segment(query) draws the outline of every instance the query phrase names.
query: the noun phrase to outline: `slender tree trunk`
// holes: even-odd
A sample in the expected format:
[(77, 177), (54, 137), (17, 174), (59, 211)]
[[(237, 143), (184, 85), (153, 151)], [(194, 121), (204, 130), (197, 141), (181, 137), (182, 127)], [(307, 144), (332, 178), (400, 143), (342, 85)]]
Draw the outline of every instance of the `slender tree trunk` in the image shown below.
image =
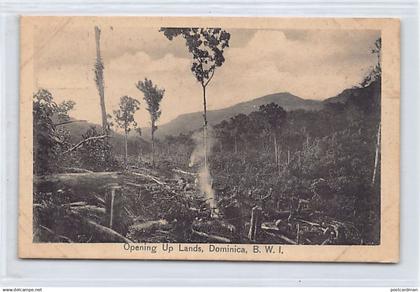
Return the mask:
[(279, 148), (278, 153), (278, 172), (280, 176), (281, 168), (281, 158), (282, 152)]
[(237, 139), (235, 135), (234, 140), (234, 145), (235, 149), (234, 147), (234, 153), (237, 154), (238, 150), (237, 143)]
[(203, 92), (203, 115), (204, 123), (203, 130), (203, 134), (204, 160), (204, 166), (207, 170), (207, 123), (208, 125), (207, 118), (206, 97), (206, 88), (203, 84), (202, 86)]
[(152, 125), (151, 137), (152, 139), (152, 166), (154, 169), (155, 165), (155, 151), (154, 136), (154, 125)]
[(100, 35), (101, 31), (99, 27), (95, 26), (96, 51), (96, 55), (95, 74), (95, 79), (100, 99), (100, 104), (102, 116), (102, 127), (105, 132), (109, 131), (108, 130), (107, 118), (105, 102), (104, 91), (104, 80), (103, 73), (104, 67), (101, 56), (100, 49)]
[(275, 134), (273, 135), (274, 141), (274, 149), (275, 159), (276, 167), (278, 167), (278, 153), (277, 142), (277, 138)]
[(128, 156), (128, 133), (129, 132), (125, 131), (125, 140), (124, 138), (125, 146), (125, 165), (127, 168)]
[(378, 165), (379, 165), (379, 154), (381, 135), (381, 125), (380, 123), (378, 127), (377, 138), (375, 154), (375, 159), (373, 172), (371, 184), (374, 186), (376, 178)]

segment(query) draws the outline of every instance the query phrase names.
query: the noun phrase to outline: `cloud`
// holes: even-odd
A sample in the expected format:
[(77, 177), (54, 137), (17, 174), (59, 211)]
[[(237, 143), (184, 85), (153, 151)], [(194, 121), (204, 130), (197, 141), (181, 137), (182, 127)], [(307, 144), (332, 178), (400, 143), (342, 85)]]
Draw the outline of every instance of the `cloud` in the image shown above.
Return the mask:
[[(376, 61), (369, 51), (379, 34), (377, 31), (357, 30), (245, 30), (235, 29), (231, 31), (231, 46), (225, 50), (226, 61), (217, 71), (207, 90), (209, 109), (218, 109), (271, 93), (287, 91), (304, 98), (323, 99), (336, 95), (344, 89), (358, 84), (366, 72)], [(191, 64), (191, 57), (182, 38), (176, 38), (172, 41), (167, 40), (157, 28), (113, 27), (102, 27), (102, 53), (105, 64), (105, 91), (107, 108), (109, 113), (118, 108), (119, 97), (129, 95), (142, 101), (141, 109), (135, 117), (141, 126), (148, 126), (149, 117), (143, 103), (142, 94), (135, 86), (136, 82), (147, 77), (160, 87), (165, 89), (165, 96), (161, 104), (162, 112), (160, 123), (164, 123), (184, 113), (202, 110), (202, 96), (201, 87), (190, 70)], [(53, 23), (40, 28), (35, 35), (38, 53), (35, 60), (35, 73), (38, 87), (49, 89), (59, 101), (66, 98), (76, 100), (77, 107), (71, 114), (77, 118), (87, 119), (93, 122), (100, 122), (99, 98), (96, 89), (93, 76), (93, 65), (95, 58), (95, 43), (93, 29), (94, 24), (83, 25), (71, 20), (57, 35), (55, 28), (61, 23)]]

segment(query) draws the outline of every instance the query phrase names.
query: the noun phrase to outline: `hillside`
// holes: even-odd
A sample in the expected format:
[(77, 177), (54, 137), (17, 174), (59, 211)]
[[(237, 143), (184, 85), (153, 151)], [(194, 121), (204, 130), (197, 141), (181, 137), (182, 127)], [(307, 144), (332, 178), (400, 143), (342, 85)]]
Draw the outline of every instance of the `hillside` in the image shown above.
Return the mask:
[[(257, 98), (250, 101), (240, 103), (233, 106), (217, 110), (211, 110), (207, 112), (208, 121), (210, 125), (215, 125), (222, 121), (230, 118), (240, 113), (247, 114), (257, 110), (261, 105), (268, 104), (273, 102), (283, 107), (287, 111), (301, 109), (309, 111), (320, 110), (322, 107), (322, 101), (306, 100), (286, 92), (282, 93), (276, 93)], [(180, 115), (170, 122), (160, 126), (156, 133), (157, 137), (163, 137), (169, 135), (177, 135), (181, 133), (187, 133), (195, 130), (201, 127), (203, 119), (202, 116), (202, 111)], [(146, 128), (142, 130), (146, 138), (148, 137), (150, 130)]]
[(363, 100), (371, 100), (367, 97), (374, 97), (378, 98), (380, 95), (381, 86), (380, 82), (372, 82), (370, 85), (364, 88), (360, 87), (349, 88), (344, 90), (336, 96), (328, 98), (323, 101), (324, 104), (333, 103), (338, 103), (345, 104), (349, 101), (359, 103), (363, 103)]
[[(99, 132), (101, 130), (101, 126), (96, 124), (85, 121), (79, 121), (59, 126), (57, 126), (69, 131), (70, 143), (75, 144), (82, 140), (82, 136), (86, 134), (87, 131), (93, 127)], [(128, 150), (129, 154), (137, 154), (141, 151), (148, 151), (150, 147), (149, 143), (142, 138), (133, 132), (133, 134), (130, 134), (128, 138)], [(124, 134), (112, 131), (110, 140), (114, 150), (116, 154), (122, 155), (124, 152)]]
[[(287, 92), (268, 95), (234, 105), (223, 109), (207, 111), (209, 124), (214, 125), (219, 123), (241, 113), (248, 114), (257, 110), (261, 105), (268, 104), (273, 102), (281, 106), (287, 111), (291, 111), (301, 109), (308, 111), (317, 111), (323, 108), (327, 104), (334, 104), (336, 103), (345, 104), (350, 100), (359, 104), (363, 104), (363, 101), (368, 101), (371, 99), (366, 99), (367, 96), (376, 96), (375, 92), (380, 92), (380, 84), (374, 83), (366, 88), (356, 88), (346, 89), (336, 96), (320, 101), (303, 99)], [(188, 133), (201, 127), (203, 120), (201, 111), (198, 112), (183, 114), (166, 124), (159, 126), (156, 136), (160, 138), (170, 135), (175, 136), (182, 133)], [(92, 127), (99, 127), (99, 125), (83, 121), (65, 125), (64, 127), (71, 132), (72, 143), (76, 143), (87, 130)], [(145, 140), (150, 140), (150, 128), (142, 128), (143, 136), (141, 140), (133, 131), (129, 136), (129, 145), (138, 141), (146, 147), (147, 142)], [(114, 132), (113, 137), (113, 144), (122, 149), (123, 135)]]

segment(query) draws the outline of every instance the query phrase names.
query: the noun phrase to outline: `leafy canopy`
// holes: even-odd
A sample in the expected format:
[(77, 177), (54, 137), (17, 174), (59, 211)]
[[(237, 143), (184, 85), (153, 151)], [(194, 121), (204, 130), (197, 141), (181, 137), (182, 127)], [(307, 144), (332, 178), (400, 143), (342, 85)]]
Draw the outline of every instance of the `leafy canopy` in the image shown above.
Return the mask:
[(182, 36), (185, 40), (189, 51), (193, 57), (193, 61), (191, 69), (197, 80), (205, 88), (211, 80), (217, 67), (221, 67), (225, 60), (223, 55), (225, 47), (229, 47), (230, 33), (220, 28), (161, 28), (160, 31), (170, 40), (178, 36)]
[(129, 96), (123, 96), (120, 98), (119, 109), (114, 111), (115, 119), (115, 121), (120, 128), (124, 129), (125, 133), (126, 133), (130, 132), (132, 128), (136, 128), (137, 124), (135, 120), (134, 119), (134, 113), (138, 110), (140, 109), (140, 102), (136, 99)]
[(274, 132), (280, 130), (279, 127), (285, 122), (286, 118), (286, 112), (282, 107), (277, 104), (273, 103), (268, 104), (260, 106), (259, 111), (263, 114), (265, 122), (266, 122), (269, 128), (269, 130)]
[(54, 171), (58, 167), (55, 163), (67, 141), (66, 133), (56, 127), (56, 123), (69, 120), (68, 112), (72, 110), (75, 104), (72, 100), (66, 100), (59, 104), (56, 103), (52, 95), (48, 90), (40, 89), (33, 96), (33, 131), (34, 141), (33, 145), (34, 157), (34, 172), (37, 174), (49, 173)]
[(164, 95), (165, 89), (159, 89), (156, 84), (155, 86), (151, 80), (146, 79), (143, 81), (139, 81), (136, 86), (144, 95), (144, 99), (148, 107), (146, 108), (150, 115), (152, 127), (153, 132), (157, 130), (156, 121), (161, 117), (160, 103)]

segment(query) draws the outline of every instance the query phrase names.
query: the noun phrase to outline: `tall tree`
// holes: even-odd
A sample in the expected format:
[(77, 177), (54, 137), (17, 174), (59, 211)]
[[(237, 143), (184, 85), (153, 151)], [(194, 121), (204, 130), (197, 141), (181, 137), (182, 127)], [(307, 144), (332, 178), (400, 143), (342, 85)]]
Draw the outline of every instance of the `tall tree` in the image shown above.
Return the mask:
[(100, 48), (100, 35), (101, 31), (99, 27), (95, 25), (96, 54), (96, 61), (94, 67), (95, 77), (95, 81), (98, 91), (100, 99), (100, 103), (102, 118), (102, 127), (104, 131), (108, 131), (107, 115), (106, 111), (104, 91), (104, 74), (103, 76), (104, 67), (101, 55)]
[(140, 102), (136, 99), (129, 96), (123, 96), (120, 98), (119, 109), (114, 111), (115, 119), (118, 126), (124, 130), (125, 135), (124, 143), (125, 141), (125, 163), (127, 166), (128, 152), (127, 142), (128, 138), (128, 133), (133, 129), (137, 127), (137, 123), (134, 119), (134, 115), (136, 111), (140, 109)]
[(220, 28), (162, 28), (160, 29), (169, 40), (173, 40), (176, 36), (181, 36), (185, 39), (187, 47), (193, 58), (191, 69), (197, 80), (201, 84), (203, 95), (203, 118), (204, 122), (203, 126), (204, 154), (204, 162), (206, 168), (207, 166), (207, 129), (208, 125), (207, 116), (207, 104), (206, 89), (213, 77), (217, 67), (222, 66), (225, 60), (223, 55), (225, 47), (229, 47), (230, 33)]
[(273, 139), (274, 147), (274, 153), (276, 165), (278, 168), (279, 164), (278, 145), (277, 140), (282, 126), (286, 120), (286, 111), (280, 106), (274, 103), (269, 104), (260, 106), (259, 110), (263, 115), (268, 129)]
[[(249, 118), (247, 115), (243, 114), (238, 114), (230, 119), (229, 124), (229, 129), (234, 141), (234, 154), (238, 153), (238, 140), (240, 140), (247, 135), (247, 131), (251, 125), (250, 124)], [(246, 140), (245, 142), (244, 140), (242, 145), (246, 148)]]
[(159, 89), (156, 84), (155, 86), (152, 81), (145, 78), (145, 81), (140, 81), (135, 85), (139, 90), (143, 92), (144, 96), (145, 102), (146, 100), (147, 108), (146, 108), (150, 115), (151, 123), (152, 152), (152, 162), (153, 168), (155, 165), (155, 152), (154, 133), (158, 128), (156, 124), (161, 114), (160, 103), (164, 95), (165, 89)]

